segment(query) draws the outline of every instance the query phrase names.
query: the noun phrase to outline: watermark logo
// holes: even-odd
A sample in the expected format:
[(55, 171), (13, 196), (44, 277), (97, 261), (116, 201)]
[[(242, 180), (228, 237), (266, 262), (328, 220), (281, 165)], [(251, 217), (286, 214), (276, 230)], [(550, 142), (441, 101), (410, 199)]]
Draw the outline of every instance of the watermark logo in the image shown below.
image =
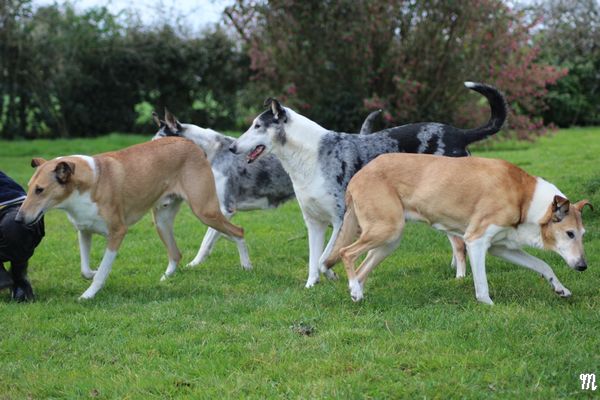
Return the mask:
[(581, 382), (581, 389), (584, 390), (588, 390), (595, 391), (597, 388), (596, 381), (596, 377), (595, 373), (584, 373), (580, 374), (579, 378)]

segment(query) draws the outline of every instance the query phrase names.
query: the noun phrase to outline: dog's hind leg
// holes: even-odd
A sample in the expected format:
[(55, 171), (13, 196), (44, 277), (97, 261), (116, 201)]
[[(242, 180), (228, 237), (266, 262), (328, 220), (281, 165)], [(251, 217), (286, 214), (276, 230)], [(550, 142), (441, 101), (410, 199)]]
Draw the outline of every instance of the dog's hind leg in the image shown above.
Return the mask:
[(516, 249), (510, 249), (503, 246), (492, 246), (489, 250), (490, 254), (515, 264), (532, 270), (542, 275), (551, 285), (555, 293), (562, 297), (571, 297), (571, 292), (565, 287), (564, 287), (555, 274), (550, 266), (543, 261), (529, 254), (522, 250)]
[(90, 299), (94, 297), (97, 292), (102, 288), (112, 268), (112, 265), (116, 257), (118, 250), (127, 231), (127, 227), (123, 225), (109, 230), (109, 234), (107, 240), (107, 247), (99, 267), (93, 278), (92, 283), (88, 289), (80, 296), (80, 300)]
[(181, 258), (181, 253), (177, 247), (173, 232), (173, 225), (175, 217), (181, 205), (181, 200), (177, 199), (172, 199), (171, 201), (164, 203), (159, 203), (152, 211), (154, 222), (159, 235), (166, 247), (168, 252), (169, 260), (167, 268), (160, 281), (162, 281), (173, 275)]
[(456, 268), (456, 277), (457, 279), (465, 277), (466, 273), (466, 247), (464, 242), (461, 238), (454, 235), (447, 234), (447, 236), (451, 244), (453, 252), (451, 266)]
[(243, 229), (229, 222), (225, 216), (221, 212), (215, 186), (214, 176), (209, 168), (204, 174), (198, 174), (198, 170), (208, 166), (203, 163), (196, 163), (182, 172), (181, 185), (181, 191), (184, 198), (188, 203), (194, 214), (205, 224), (227, 235), (233, 236), (238, 239), (242, 239), (244, 235)]
[(209, 227), (202, 241), (201, 245), (197, 254), (191, 262), (186, 266), (190, 267), (194, 267), (203, 262), (211, 253), (214, 246), (220, 237), (221, 233), (213, 228)]
[[(388, 212), (378, 207), (369, 207), (369, 203), (365, 204), (364, 211), (357, 205), (355, 197), (353, 208), (362, 231), (358, 240), (351, 245), (342, 249), (340, 255), (344, 263), (348, 277), (352, 301), (362, 300), (364, 284), (369, 273), (399, 245), (405, 222), (402, 204), (398, 201), (395, 207), (389, 207), (395, 212)], [(358, 269), (353, 268), (356, 261), (365, 251), (370, 251)]]
[[(400, 232), (391, 242), (387, 240), (390, 239), (379, 236), (372, 236), (368, 233), (363, 233), (358, 240), (349, 246), (342, 249), (340, 253), (348, 276), (348, 282), (352, 300), (356, 302), (363, 298), (363, 292), (364, 284), (370, 271), (374, 268), (397, 247), (400, 241)], [(365, 251), (369, 251), (368, 255), (357, 270), (355, 268), (355, 262)]]
[(90, 251), (92, 240), (92, 233), (85, 231), (78, 231), (78, 235), (80, 251), (81, 267), (81, 273), (82, 277), (90, 281), (94, 276), (96, 271), (90, 269)]
[(194, 267), (203, 262), (211, 253), (214, 246), (220, 237), (222, 236), (231, 241), (235, 242), (238, 250), (241, 266), (246, 270), (252, 270), (252, 265), (249, 257), (249, 253), (244, 239), (230, 237), (232, 236), (223, 235), (218, 231), (213, 228), (209, 227), (205, 235), (199, 250), (195, 258), (186, 266), (190, 267)]

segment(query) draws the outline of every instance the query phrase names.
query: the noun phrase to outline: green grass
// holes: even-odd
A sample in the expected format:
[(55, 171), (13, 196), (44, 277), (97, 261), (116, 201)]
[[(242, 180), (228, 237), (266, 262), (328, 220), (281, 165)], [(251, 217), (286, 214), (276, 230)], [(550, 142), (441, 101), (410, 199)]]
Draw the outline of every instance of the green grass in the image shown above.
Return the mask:
[[(569, 269), (557, 255), (534, 251), (553, 266), (564, 285), (574, 293), (571, 299), (559, 299), (541, 277), (530, 271), (490, 258), (487, 270), (494, 307), (476, 303), (470, 270), (466, 279), (457, 282), (449, 265), (451, 251), (445, 236), (422, 225), (409, 225), (400, 248), (370, 276), (363, 303), (352, 303), (344, 274), (339, 265), (340, 282), (323, 282), (310, 290), (302, 288), (307, 275), (307, 235), (297, 204), (293, 201), (276, 210), (241, 213), (234, 220), (245, 228), (255, 270), (247, 272), (240, 269), (234, 244), (220, 241), (208, 262), (194, 269), (181, 268), (167, 283), (158, 281), (167, 264), (166, 254), (148, 216), (130, 229), (105, 287), (91, 302), (76, 301), (90, 283), (80, 278), (77, 235), (61, 211), (51, 211), (46, 218), (46, 237), (31, 260), (30, 275), (38, 300), (30, 304), (13, 304), (2, 291), (0, 302), (0, 399), (44, 398), (320, 398), (559, 398), (592, 396), (580, 390), (579, 373), (600, 371), (600, 291), (600, 212), (585, 213), (588, 271), (581, 273)], [(571, 199), (588, 198), (600, 208), (600, 129), (570, 129), (531, 143), (504, 142), (477, 148), (474, 155), (507, 159), (557, 184)], [(0, 168), (25, 185), (33, 170), (28, 165), (32, 156), (50, 157), (76, 153), (96, 153), (143, 141), (143, 136), (110, 136), (91, 140), (0, 142)], [(185, 206), (176, 221), (176, 235), (186, 263), (195, 255), (205, 229)], [(95, 236), (92, 259), (96, 266), (102, 255), (104, 239)]]

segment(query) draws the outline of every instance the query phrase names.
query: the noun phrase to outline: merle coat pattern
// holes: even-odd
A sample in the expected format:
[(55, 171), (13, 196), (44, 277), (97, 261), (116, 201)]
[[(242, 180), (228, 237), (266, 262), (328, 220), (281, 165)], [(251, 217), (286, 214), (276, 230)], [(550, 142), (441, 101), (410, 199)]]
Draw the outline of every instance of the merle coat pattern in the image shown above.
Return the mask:
[[(279, 161), (275, 155), (268, 155), (258, 160), (254, 163), (248, 163), (245, 156), (236, 155), (229, 151), (229, 147), (235, 142), (235, 138), (224, 135), (210, 129), (201, 128), (191, 124), (182, 124), (169, 111), (165, 109), (165, 120), (161, 120), (154, 113), (154, 119), (159, 128), (153, 139), (170, 136), (180, 136), (191, 140), (204, 150), (210, 163), (215, 177), (217, 190), (222, 212), (227, 218), (231, 218), (237, 211), (244, 211), (277, 207), (288, 200), (294, 198), (294, 191), (292, 182)], [(204, 261), (212, 251), (215, 243), (222, 235), (217, 231), (209, 227), (196, 256), (188, 265), (195, 266)], [(245, 243), (238, 244), (241, 265), (246, 269), (252, 268), (248, 253)], [(368, 116), (361, 130), (361, 134), (369, 134), (372, 121), (378, 112), (374, 112)]]
[[(507, 108), (503, 95), (496, 88), (483, 84), (466, 82), (467, 87), (484, 95), (490, 103), (491, 117), (485, 125), (474, 129), (462, 129), (439, 123), (417, 123), (395, 127), (364, 136), (335, 132), (327, 129), (288, 108), (283, 107), (275, 100), (269, 98), (265, 104), (270, 107), (257, 117), (251, 126), (230, 148), (232, 152), (247, 154), (249, 162), (256, 160), (263, 154), (274, 153), (290, 176), (308, 229), (309, 243), (309, 274), (306, 287), (312, 287), (319, 279), (319, 271), (333, 278), (334, 273), (325, 267), (324, 262), (331, 250), (339, 232), (345, 211), (344, 196), (350, 178), (365, 165), (380, 154), (396, 152), (423, 153), (456, 157), (469, 156), (468, 145), (494, 134), (500, 130), (506, 118)], [(453, 263), (465, 263), (464, 242), (451, 239), (454, 252)], [(328, 224), (334, 227), (327, 247), (322, 250)], [(464, 270), (464, 266), (456, 270)]]

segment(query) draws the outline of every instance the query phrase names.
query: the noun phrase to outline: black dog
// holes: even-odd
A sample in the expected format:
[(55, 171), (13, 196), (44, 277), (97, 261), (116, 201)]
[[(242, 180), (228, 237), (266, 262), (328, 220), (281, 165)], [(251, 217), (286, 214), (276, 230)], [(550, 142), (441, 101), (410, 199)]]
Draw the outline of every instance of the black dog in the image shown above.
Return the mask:
[[(34, 250), (41, 241), (45, 233), (43, 219), (31, 225), (25, 225), (15, 221), (15, 217), (21, 204), (25, 199), (26, 193), (23, 188), (6, 175), (0, 171), (0, 289), (11, 288), (12, 299), (19, 301), (33, 300), (34, 296), (31, 285), (27, 278), (28, 259), (33, 255)], [(11, 266), (9, 273), (4, 267), (5, 262), (10, 262)]]

